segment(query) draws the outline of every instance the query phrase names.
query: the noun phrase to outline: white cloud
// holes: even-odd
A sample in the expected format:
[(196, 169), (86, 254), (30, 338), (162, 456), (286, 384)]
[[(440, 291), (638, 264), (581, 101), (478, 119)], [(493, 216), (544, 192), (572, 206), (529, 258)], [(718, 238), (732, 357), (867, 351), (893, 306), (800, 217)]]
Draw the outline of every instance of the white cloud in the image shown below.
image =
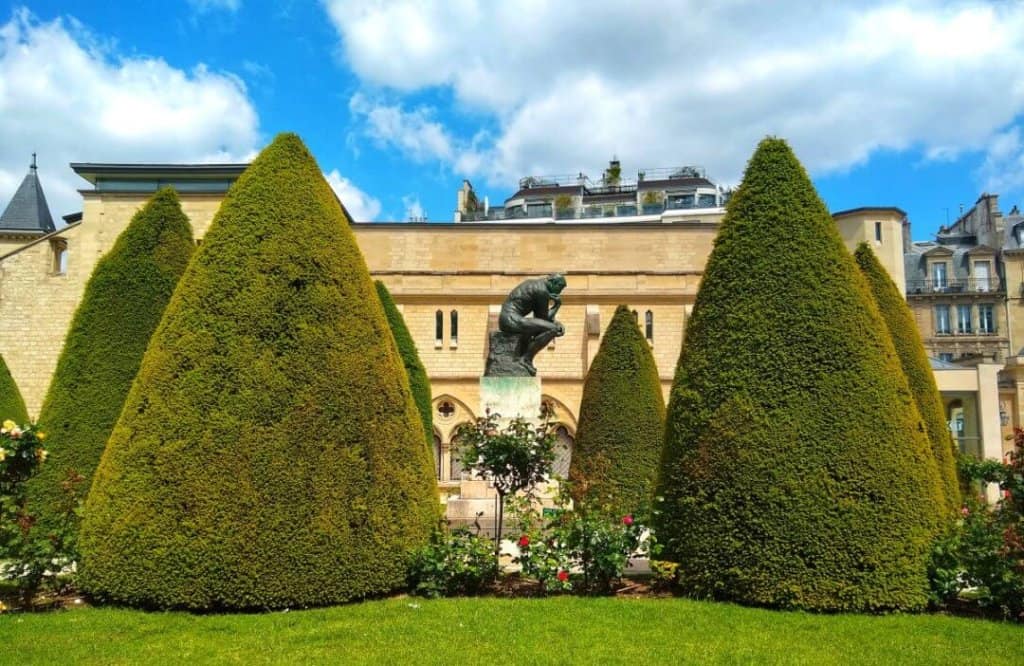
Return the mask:
[(357, 187), (349, 180), (341, 176), (339, 170), (335, 169), (324, 175), (326, 179), (354, 220), (362, 222), (375, 220), (381, 211), (381, 205), (380, 201), (364, 192)]
[(402, 196), (402, 202), (405, 207), (405, 214), (404, 219), (408, 221), (422, 221), (426, 219), (426, 215), (422, 205), (418, 197), (411, 195)]
[(433, 111), (423, 106), (408, 112), (399, 105), (389, 105), (370, 100), (363, 93), (357, 93), (350, 98), (349, 109), (352, 114), (364, 122), (367, 135), (381, 145), (395, 146), (414, 159), (420, 161), (431, 159), (450, 160), (453, 154), (452, 140), (441, 124), (432, 120)]
[(82, 209), (77, 189), (89, 186), (66, 167), (72, 161), (151, 162), (196, 162), (243, 161), (251, 157), (259, 141), (257, 114), (241, 81), (232, 75), (214, 72), (199, 64), (190, 73), (175, 68), (158, 58), (117, 56), (73, 19), (39, 23), (24, 9), (0, 27), (0, 160), (0, 206), (4, 206), (29, 168), (31, 152), (38, 152), (40, 180), (55, 217)]
[(986, 5), (915, 2), (817, 3), (710, 2), (568, 2), (461, 0), (446, 2), (323, 0), (340, 38), (345, 59), (368, 88), (392, 94), (441, 88), (452, 92), (456, 111), (490, 116), (498, 127), (492, 136), (468, 138), (445, 126), (428, 110), (370, 101), (363, 92), (354, 96), (353, 115), (375, 141), (398, 148), (418, 160), (437, 159), (463, 173), (507, 184), (520, 175), (574, 172), (582, 168), (595, 174), (613, 153), (624, 159), (626, 169), (699, 163), (721, 180), (737, 181), (754, 146), (767, 133), (786, 137), (810, 169), (818, 174), (862, 164), (875, 150), (918, 148), (932, 158), (949, 159), (965, 151), (982, 150), (1024, 111), (1024, 5), (1013, 3)]
[(1024, 190), (1024, 140), (1019, 125), (995, 136), (988, 147), (984, 161), (978, 171), (978, 176), (986, 191), (997, 193)]

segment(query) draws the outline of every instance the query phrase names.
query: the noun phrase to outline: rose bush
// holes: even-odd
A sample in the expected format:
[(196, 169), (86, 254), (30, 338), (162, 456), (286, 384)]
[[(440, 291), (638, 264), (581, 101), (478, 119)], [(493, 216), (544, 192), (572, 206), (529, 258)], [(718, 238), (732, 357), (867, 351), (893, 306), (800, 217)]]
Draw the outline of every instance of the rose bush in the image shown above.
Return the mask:
[(32, 424), (19, 425), (11, 420), (5, 420), (0, 428), (0, 559), (6, 560), (0, 569), (0, 577), (15, 581), (22, 599), (22, 606), (29, 608), (40, 587), (58, 588), (66, 582), (77, 556), (72, 525), (80, 507), (83, 478), (72, 469), (60, 483), (61, 502), (57, 522), (45, 529), (37, 525), (37, 518), (26, 509), (25, 483), (35, 475), (48, 458), (48, 452), (43, 443), (47, 436)]

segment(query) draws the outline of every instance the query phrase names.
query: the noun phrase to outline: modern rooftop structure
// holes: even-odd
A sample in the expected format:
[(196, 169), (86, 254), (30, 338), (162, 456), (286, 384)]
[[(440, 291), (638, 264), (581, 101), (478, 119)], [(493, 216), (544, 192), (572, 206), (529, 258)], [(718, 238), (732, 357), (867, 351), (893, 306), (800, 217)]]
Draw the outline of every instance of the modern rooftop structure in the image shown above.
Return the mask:
[(542, 222), (582, 220), (601, 221), (672, 221), (684, 219), (695, 211), (715, 211), (723, 206), (731, 193), (709, 180), (703, 168), (692, 166), (641, 170), (633, 181), (622, 178), (620, 161), (612, 160), (599, 181), (593, 181), (585, 174), (554, 176), (530, 176), (520, 179), (518, 190), (499, 206), (490, 206), (487, 201), (480, 202), (468, 180), (459, 191), (455, 222), (477, 222), (507, 220), (521, 220)]

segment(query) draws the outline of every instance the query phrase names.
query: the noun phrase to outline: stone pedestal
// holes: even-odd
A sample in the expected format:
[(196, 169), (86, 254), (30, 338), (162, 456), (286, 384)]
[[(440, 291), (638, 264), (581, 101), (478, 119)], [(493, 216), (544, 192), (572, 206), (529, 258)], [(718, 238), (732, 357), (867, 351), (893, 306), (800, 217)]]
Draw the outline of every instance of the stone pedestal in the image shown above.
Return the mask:
[[(540, 422), (541, 402), (541, 382), (538, 377), (526, 376), (484, 376), (480, 381), (481, 409), (500, 416), (499, 422), (503, 425), (513, 418), (520, 417), (532, 423)], [(446, 505), (446, 518), (454, 525), (470, 526), (476, 521), (487, 531), (492, 534), (495, 520), (496, 492), (483, 480), (461, 480), (459, 495), (450, 498)]]
[(515, 417), (520, 417), (533, 423), (540, 422), (541, 406), (541, 381), (539, 377), (507, 376), (484, 376), (480, 381), (481, 410), (500, 415), (503, 423)]
[(499, 330), (491, 332), (489, 336), (488, 354), (485, 366), (485, 377), (512, 376), (530, 377), (534, 375), (521, 358), (523, 351), (520, 347), (521, 335), (505, 333)]

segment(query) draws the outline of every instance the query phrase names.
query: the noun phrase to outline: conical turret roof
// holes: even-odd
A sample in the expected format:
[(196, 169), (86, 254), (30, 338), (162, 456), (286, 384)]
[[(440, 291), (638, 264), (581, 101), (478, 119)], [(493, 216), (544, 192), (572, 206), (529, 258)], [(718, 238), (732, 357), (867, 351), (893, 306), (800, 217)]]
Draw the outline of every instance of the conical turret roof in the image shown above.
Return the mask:
[(0, 233), (7, 232), (18, 232), (32, 234), (43, 234), (55, 231), (55, 226), (38, 176), (34, 153), (33, 160), (28, 173), (22, 182), (0, 217)]

